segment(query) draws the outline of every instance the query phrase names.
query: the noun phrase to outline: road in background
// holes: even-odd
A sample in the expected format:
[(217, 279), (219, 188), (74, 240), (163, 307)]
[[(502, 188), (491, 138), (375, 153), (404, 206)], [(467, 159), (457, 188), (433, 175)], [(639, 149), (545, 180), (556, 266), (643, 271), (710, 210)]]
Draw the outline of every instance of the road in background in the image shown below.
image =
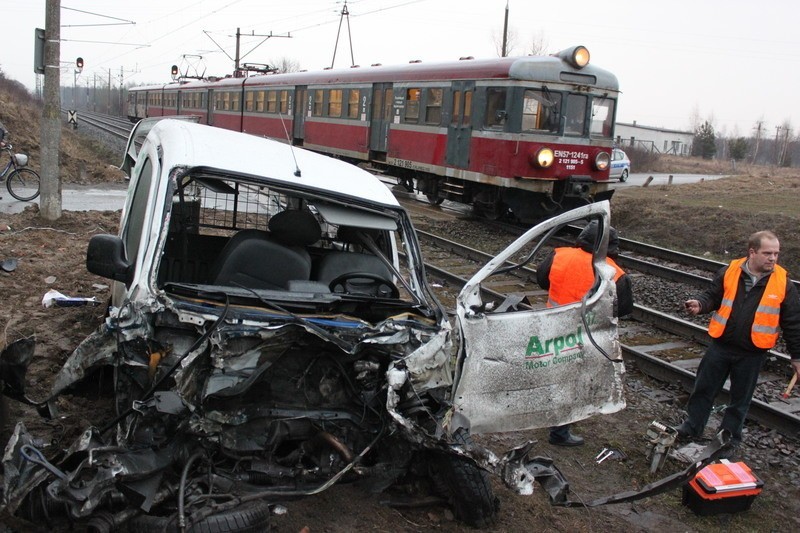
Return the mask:
[[(127, 183), (120, 183), (93, 185), (63, 185), (62, 190), (62, 209), (70, 211), (109, 210), (120, 210), (124, 205), (127, 192)], [(22, 212), (27, 206), (39, 203), (39, 197), (31, 202), (24, 202), (14, 199), (4, 187), (0, 192), (0, 213), (12, 214)]]

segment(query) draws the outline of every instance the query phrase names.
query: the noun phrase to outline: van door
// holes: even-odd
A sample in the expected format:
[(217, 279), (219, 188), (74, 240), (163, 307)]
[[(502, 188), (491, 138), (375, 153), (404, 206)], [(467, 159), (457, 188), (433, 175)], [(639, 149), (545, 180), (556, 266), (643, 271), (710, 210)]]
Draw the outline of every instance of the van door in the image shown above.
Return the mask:
[[(462, 341), (453, 391), (454, 410), (468, 418), (472, 433), (501, 432), (547, 427), (575, 422), (596, 414), (608, 414), (624, 409), (623, 382), (624, 366), (617, 334), (617, 319), (612, 315), (616, 288), (613, 280), (614, 270), (605, 263), (610, 215), (609, 202), (603, 201), (573, 210), (535, 226), (492, 260), (469, 281), (458, 296), (456, 309)], [(548, 237), (565, 225), (587, 218), (602, 220), (603, 236), (593, 258), (597, 277), (596, 289), (585, 297), (584, 301), (552, 308), (541, 305), (505, 310), (503, 304), (492, 311), (481, 300), (480, 285), (531, 242), (537, 241), (537, 251)]]
[(474, 90), (474, 81), (457, 81), (452, 84), (452, 100), (451, 118), (448, 127), (448, 139), (446, 153), (446, 164), (458, 168), (469, 168), (469, 155), (472, 125), (472, 105)]
[(297, 86), (295, 90), (294, 105), (294, 110), (293, 137), (295, 141), (294, 144), (302, 145), (302, 141), (304, 138), (304, 128), (305, 118), (310, 105), (307, 101), (307, 86)]
[(373, 87), (370, 126), (370, 150), (374, 152), (381, 152), (385, 154), (387, 150), (389, 125), (390, 125), (392, 118), (393, 91), (391, 83), (376, 83)]

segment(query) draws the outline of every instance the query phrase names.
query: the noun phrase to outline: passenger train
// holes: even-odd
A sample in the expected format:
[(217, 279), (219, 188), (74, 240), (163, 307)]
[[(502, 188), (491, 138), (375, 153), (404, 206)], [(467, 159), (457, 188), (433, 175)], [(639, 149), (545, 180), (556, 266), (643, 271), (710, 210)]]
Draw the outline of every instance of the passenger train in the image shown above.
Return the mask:
[(272, 138), (375, 168), (397, 178), (399, 184), (423, 194), (435, 205), (446, 199), (472, 205), (478, 213), (491, 218), (510, 216), (529, 223), (586, 203), (610, 198), (609, 171), (619, 87), (615, 74), (589, 64), (589, 51), (578, 45), (553, 55), (486, 59), (463, 58), (457, 61), (430, 64), (417, 61), (398, 66), (373, 65), (369, 67), (276, 74), (245, 75), (130, 88), (128, 98), (128, 117), (133, 121), (152, 116), (197, 115), (202, 123)]

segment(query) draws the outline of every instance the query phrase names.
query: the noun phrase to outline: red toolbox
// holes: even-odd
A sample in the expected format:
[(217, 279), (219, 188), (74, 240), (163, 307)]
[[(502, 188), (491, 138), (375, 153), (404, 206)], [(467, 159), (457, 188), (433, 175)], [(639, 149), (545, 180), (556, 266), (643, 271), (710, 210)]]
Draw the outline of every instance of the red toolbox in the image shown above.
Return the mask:
[(718, 463), (711, 464), (702, 469), (683, 489), (682, 503), (690, 508), (695, 514), (703, 516), (725, 513), (735, 513), (749, 509), (752, 503), (763, 487), (763, 482), (755, 476), (747, 465), (743, 462), (732, 463), (726, 460), (722, 460)]

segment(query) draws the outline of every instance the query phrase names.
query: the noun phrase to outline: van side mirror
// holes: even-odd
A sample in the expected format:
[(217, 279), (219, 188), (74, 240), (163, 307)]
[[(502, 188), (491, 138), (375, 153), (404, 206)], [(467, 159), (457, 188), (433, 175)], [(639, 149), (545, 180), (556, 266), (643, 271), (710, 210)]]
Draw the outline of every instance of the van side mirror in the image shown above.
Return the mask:
[(99, 276), (129, 284), (133, 277), (133, 266), (125, 259), (124, 244), (119, 236), (103, 234), (93, 236), (88, 243), (86, 266), (88, 271)]

